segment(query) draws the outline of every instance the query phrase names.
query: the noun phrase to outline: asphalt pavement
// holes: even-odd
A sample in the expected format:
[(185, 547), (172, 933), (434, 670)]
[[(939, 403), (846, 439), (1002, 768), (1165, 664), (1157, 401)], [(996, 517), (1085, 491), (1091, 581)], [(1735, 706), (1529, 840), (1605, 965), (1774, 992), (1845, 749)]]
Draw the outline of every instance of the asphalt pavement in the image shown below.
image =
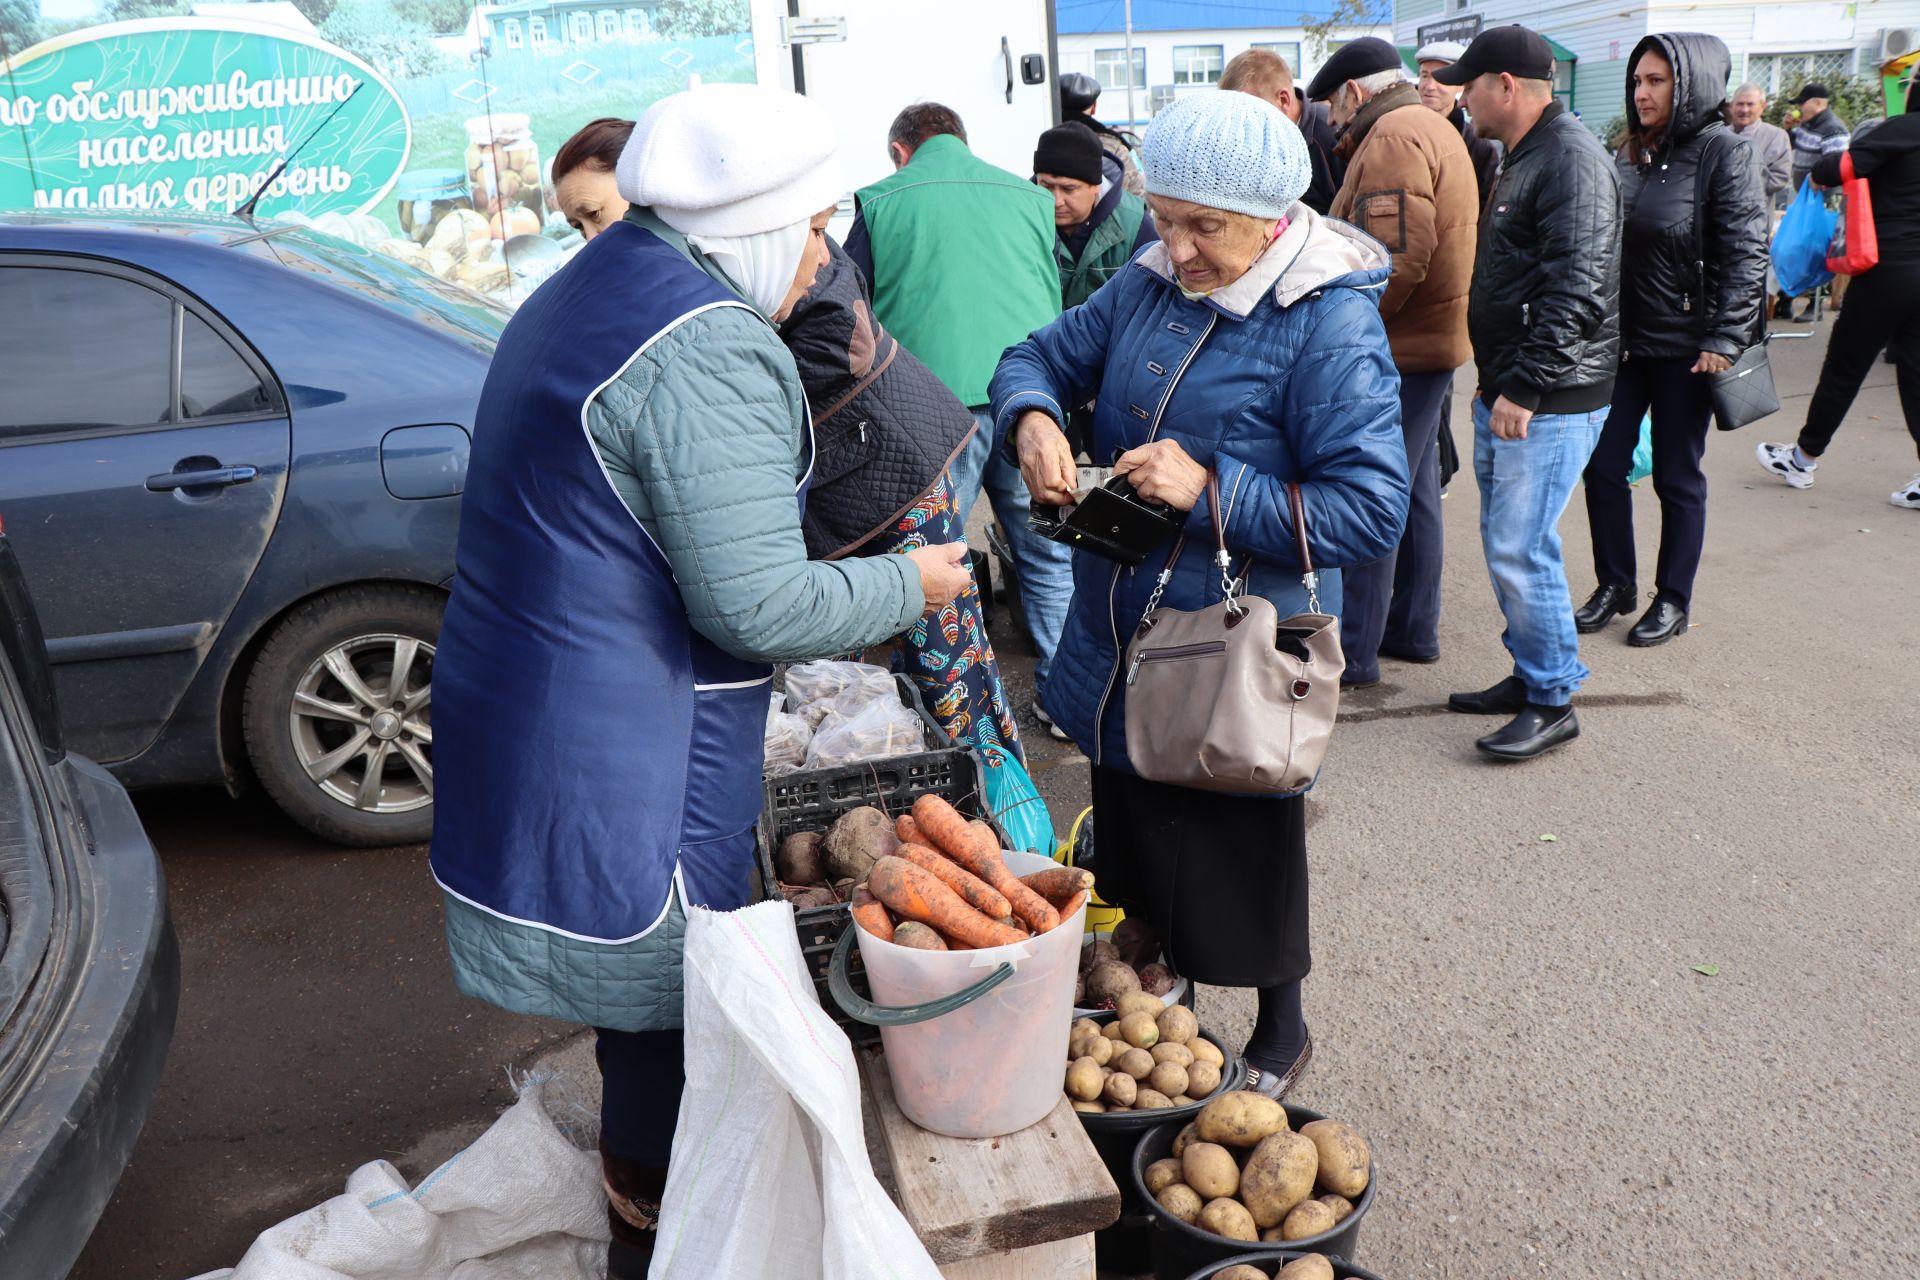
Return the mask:
[[(1297, 1100), (1357, 1124), (1373, 1140), (1380, 1186), (1357, 1259), (1385, 1280), (1407, 1277), (1910, 1277), (1920, 1273), (1920, 719), (1920, 512), (1892, 509), (1885, 496), (1918, 469), (1886, 364), (1879, 364), (1808, 492), (1789, 491), (1753, 463), (1758, 439), (1791, 439), (1814, 383), (1830, 322), (1813, 341), (1775, 344), (1774, 362), (1787, 407), (1779, 417), (1709, 442), (1710, 525), (1689, 634), (1657, 650), (1628, 649), (1623, 620), (1581, 645), (1595, 676), (1577, 699), (1582, 739), (1530, 764), (1497, 766), (1478, 759), (1471, 741), (1496, 723), (1448, 713), (1446, 693), (1489, 685), (1508, 672), (1477, 537), (1478, 500), (1468, 471), (1449, 490), (1442, 662), (1425, 668), (1387, 662), (1382, 685), (1348, 696), (1323, 779), (1309, 802), (1315, 966), (1305, 997), (1318, 1052)], [(170, 877), (186, 982), (169, 1066), (140, 1147), (75, 1277), (186, 1277), (236, 1261), (256, 1231), (338, 1190), (352, 1167), (385, 1158), (417, 1178), (483, 1128), (511, 1098), (509, 1070), (582, 1057), (567, 1028), (503, 1014), (453, 993), (424, 849), (331, 851), (257, 801), (193, 791), (145, 796), (140, 805)], [(1034, 771), (1062, 828), (1087, 797), (1085, 761), (1028, 727)], [(1201, 1020), (1233, 1039), (1251, 1028), (1251, 992), (1203, 989)], [(1594, 585), (1579, 494), (1562, 525), (1575, 601)], [(1635, 489), (1644, 590), (1650, 590), (1658, 510), (1648, 483)], [(999, 643), (1009, 682), (1024, 707), (1032, 659), (1017, 640)]]

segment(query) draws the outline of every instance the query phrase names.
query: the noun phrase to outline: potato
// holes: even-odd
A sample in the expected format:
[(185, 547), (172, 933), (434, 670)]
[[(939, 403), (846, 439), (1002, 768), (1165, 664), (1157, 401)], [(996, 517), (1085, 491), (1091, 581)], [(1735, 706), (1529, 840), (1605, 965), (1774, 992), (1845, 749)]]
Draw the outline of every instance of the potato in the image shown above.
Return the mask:
[(897, 853), (900, 842), (895, 834), (893, 820), (877, 807), (864, 806), (849, 811), (834, 822), (829, 829), (823, 844), (826, 868), (830, 876), (836, 879), (845, 877), (864, 878), (880, 858)]
[(1261, 1231), (1260, 1238), (1262, 1243), (1277, 1244), (1284, 1243), (1280, 1226), (1275, 1226)]
[(1174, 1097), (1171, 1101), (1174, 1108), (1179, 1108), (1192, 1105), (1199, 1100), (1185, 1094)]
[(1100, 1097), (1104, 1084), (1104, 1080), (1099, 1064), (1089, 1057), (1082, 1057), (1068, 1067), (1065, 1078), (1066, 1093), (1075, 1100), (1094, 1101)]
[(1074, 1111), (1087, 1114), (1100, 1114), (1106, 1112), (1107, 1108), (1100, 1102), (1094, 1101), (1074, 1100), (1071, 1105)]
[(1147, 1051), (1138, 1049), (1129, 1048), (1122, 1052), (1118, 1053), (1111, 1063), (1115, 1070), (1126, 1073), (1137, 1081), (1142, 1081), (1148, 1078), (1156, 1065)]
[(1370, 1149), (1365, 1139), (1351, 1126), (1337, 1120), (1317, 1120), (1303, 1126), (1300, 1132), (1314, 1143), (1318, 1154), (1320, 1183), (1326, 1190), (1351, 1198), (1365, 1192), (1370, 1176)]
[(1148, 1078), (1149, 1085), (1155, 1090), (1171, 1098), (1183, 1096), (1189, 1084), (1186, 1069), (1174, 1062), (1161, 1062), (1155, 1066)]
[(1155, 1197), (1160, 1206), (1170, 1214), (1185, 1223), (1192, 1224), (1199, 1216), (1204, 1203), (1200, 1196), (1190, 1187), (1182, 1183), (1175, 1183), (1162, 1189)]
[(1159, 1031), (1154, 1019), (1146, 1014), (1131, 1014), (1119, 1019), (1122, 1038), (1129, 1044), (1137, 1048), (1150, 1050), (1159, 1040)]
[[(1331, 1264), (1324, 1255), (1307, 1253), (1282, 1267), (1274, 1280), (1335, 1280), (1335, 1273)], [(1267, 1237), (1267, 1233), (1263, 1233), (1263, 1242)]]
[(1103, 1028), (1101, 1024), (1090, 1018), (1079, 1018), (1074, 1021), (1070, 1028), (1070, 1035), (1076, 1035), (1084, 1031), (1096, 1034), (1103, 1034)]
[(1114, 1005), (1122, 995), (1140, 990), (1139, 978), (1130, 967), (1117, 961), (1107, 961), (1096, 965), (1088, 974), (1087, 998), (1097, 1006)]
[(1143, 1173), (1143, 1178), (1149, 1194), (1156, 1196), (1166, 1187), (1181, 1182), (1183, 1174), (1183, 1165), (1181, 1160), (1168, 1158), (1153, 1162)]
[(1166, 1008), (1158, 998), (1141, 991), (1131, 991), (1123, 994), (1116, 1000), (1115, 1007), (1117, 1013), (1122, 1017), (1137, 1013), (1144, 1013), (1151, 1017), (1157, 1017)]
[(1118, 1021), (1116, 1020), (1106, 1025), (1103, 1029), (1102, 1034), (1108, 1038), (1117, 1041), (1122, 1039), (1121, 1029)]
[(1354, 1212), (1354, 1204), (1344, 1196), (1330, 1193), (1315, 1197), (1320, 1202), (1328, 1206), (1333, 1212), (1336, 1225), (1342, 1222)]
[(1221, 1081), (1219, 1068), (1208, 1062), (1196, 1061), (1186, 1068), (1188, 1079), (1188, 1093), (1195, 1098), (1206, 1098), (1218, 1089)]
[(1317, 1200), (1309, 1199), (1302, 1202), (1288, 1213), (1281, 1225), (1282, 1240), (1288, 1242), (1306, 1239), (1332, 1230), (1336, 1225), (1333, 1209)]
[(950, 949), (943, 937), (932, 927), (921, 922), (909, 920), (902, 923), (896, 927), (892, 940), (897, 945), (914, 949), (933, 951), (946, 951)]
[(776, 867), (780, 881), (792, 884), (811, 884), (823, 882), (826, 876), (822, 853), (824, 834), (819, 832), (796, 832), (781, 842), (776, 859)]
[(1139, 1086), (1134, 1077), (1122, 1071), (1115, 1071), (1105, 1079), (1103, 1090), (1103, 1096), (1106, 1101), (1117, 1106), (1131, 1107), (1135, 1104)]
[(1224, 1054), (1217, 1045), (1201, 1036), (1196, 1035), (1186, 1046), (1193, 1055), (1196, 1061), (1204, 1061), (1224, 1070), (1225, 1062)]
[(1270, 1135), (1288, 1129), (1285, 1111), (1279, 1102), (1253, 1091), (1240, 1090), (1216, 1098), (1203, 1109), (1196, 1119), (1199, 1134), (1205, 1140), (1232, 1147), (1251, 1148)]
[(1098, 940), (1090, 940), (1083, 944), (1080, 963), (1082, 973), (1089, 973), (1103, 963), (1118, 960), (1117, 953), (1109, 942)]
[(1162, 1040), (1152, 1047), (1151, 1052), (1156, 1062), (1172, 1062), (1183, 1067), (1190, 1065), (1194, 1060), (1192, 1053), (1185, 1045)]
[(1197, 1020), (1192, 1010), (1175, 1004), (1160, 1011), (1156, 1018), (1161, 1040), (1185, 1045), (1198, 1034)]
[(1136, 1089), (1135, 1110), (1148, 1110), (1167, 1109), (1173, 1105), (1171, 1098), (1149, 1087), (1143, 1086)]
[(1186, 1148), (1199, 1140), (1195, 1124), (1190, 1123), (1180, 1131), (1176, 1137), (1172, 1146), (1172, 1156), (1178, 1158), (1182, 1156)]
[(1238, 1264), (1224, 1270), (1213, 1273), (1213, 1280), (1269, 1280), (1268, 1274), (1254, 1266), (1247, 1264)]
[(1215, 1144), (1196, 1142), (1187, 1148), (1180, 1161), (1183, 1181), (1206, 1199), (1233, 1196), (1239, 1188), (1240, 1171), (1232, 1156), (1226, 1149)]
[(1240, 1195), (1259, 1227), (1263, 1229), (1280, 1225), (1290, 1212), (1311, 1194), (1317, 1169), (1317, 1154), (1312, 1141), (1299, 1134), (1284, 1130), (1267, 1136), (1255, 1147), (1242, 1172)]
[(1103, 1067), (1109, 1064), (1115, 1052), (1115, 1042), (1108, 1039), (1096, 1029), (1076, 1033), (1071, 1040), (1068, 1055), (1070, 1060), (1086, 1057), (1090, 1057)]
[(1230, 1239), (1258, 1243), (1259, 1232), (1246, 1208), (1238, 1201), (1224, 1197), (1210, 1201), (1203, 1207), (1196, 1225), (1219, 1236)]

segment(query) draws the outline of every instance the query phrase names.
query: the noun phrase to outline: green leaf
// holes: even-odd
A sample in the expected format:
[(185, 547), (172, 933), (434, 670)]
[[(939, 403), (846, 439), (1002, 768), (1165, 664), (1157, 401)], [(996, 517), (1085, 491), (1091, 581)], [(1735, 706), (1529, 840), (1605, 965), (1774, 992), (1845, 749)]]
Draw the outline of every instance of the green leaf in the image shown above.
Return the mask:
[(1717, 976), (1720, 972), (1719, 966), (1711, 963), (1703, 963), (1691, 966), (1692, 971), (1708, 977)]
[(1551, 833), (1546, 833), (1539, 836), (1538, 841), (1545, 843), (1553, 843), (1558, 842), (1558, 835)]

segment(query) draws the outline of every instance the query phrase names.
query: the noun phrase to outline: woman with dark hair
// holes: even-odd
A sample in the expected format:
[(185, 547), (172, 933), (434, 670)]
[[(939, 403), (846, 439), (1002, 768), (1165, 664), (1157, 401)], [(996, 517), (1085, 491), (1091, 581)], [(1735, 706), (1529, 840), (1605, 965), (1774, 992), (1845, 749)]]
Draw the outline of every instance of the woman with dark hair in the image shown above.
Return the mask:
[(1621, 291), (1622, 362), (1607, 423), (1583, 475), (1598, 587), (1574, 617), (1580, 633), (1596, 632), (1637, 604), (1630, 473), (1642, 419), (1651, 411), (1652, 476), (1662, 521), (1653, 603), (1628, 633), (1630, 646), (1659, 645), (1685, 632), (1704, 539), (1707, 484), (1701, 465), (1712, 413), (1711, 376), (1727, 369), (1765, 334), (1764, 304), (1768, 218), (1755, 154), (1724, 123), (1723, 110), (1732, 59), (1725, 44), (1709, 34), (1649, 35), (1634, 49), (1627, 88), (1630, 129), (1617, 157), (1623, 212)]
[(614, 170), (619, 157), (631, 135), (635, 122), (617, 118), (599, 118), (587, 124), (564, 143), (552, 162), (552, 201), (568, 222), (589, 241), (625, 216), (629, 202), (620, 196)]

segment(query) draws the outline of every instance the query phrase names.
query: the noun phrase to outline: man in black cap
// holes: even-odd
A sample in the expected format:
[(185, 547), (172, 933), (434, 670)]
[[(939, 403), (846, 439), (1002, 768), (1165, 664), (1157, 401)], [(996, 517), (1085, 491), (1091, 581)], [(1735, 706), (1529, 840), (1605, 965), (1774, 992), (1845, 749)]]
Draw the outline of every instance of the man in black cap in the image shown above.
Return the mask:
[(1067, 122), (1082, 124), (1094, 132), (1110, 161), (1109, 169), (1119, 169), (1121, 182), (1125, 190), (1137, 196), (1144, 196), (1144, 179), (1132, 153), (1138, 144), (1138, 136), (1111, 128), (1094, 115), (1101, 92), (1100, 83), (1088, 74), (1075, 72), (1061, 75), (1059, 85), (1062, 118)]
[(1138, 249), (1158, 238), (1143, 200), (1113, 181), (1103, 166), (1104, 152), (1098, 136), (1076, 120), (1042, 132), (1033, 160), (1034, 181), (1054, 196), (1056, 234), (1055, 253), (1060, 275), (1064, 309), (1081, 303), (1129, 262)]
[(1618, 312), (1621, 204), (1614, 164), (1593, 135), (1552, 96), (1553, 58), (1545, 39), (1519, 25), (1484, 30), (1456, 63), (1433, 73), (1438, 83), (1465, 86), (1463, 102), (1480, 131), (1505, 143), (1508, 157), (1481, 223), (1467, 318), (1480, 383), (1474, 404), (1475, 470), (1481, 494), (1483, 544), (1497, 601), (1508, 623), (1502, 639), (1513, 659), (1513, 674), (1487, 690), (1452, 695), (1449, 705), (1461, 712), (1515, 716), (1507, 726), (1475, 744), (1488, 756), (1506, 761), (1531, 758), (1579, 735), (1570, 697), (1591, 673), (1581, 662), (1557, 526), (1607, 418), (1620, 352)]

